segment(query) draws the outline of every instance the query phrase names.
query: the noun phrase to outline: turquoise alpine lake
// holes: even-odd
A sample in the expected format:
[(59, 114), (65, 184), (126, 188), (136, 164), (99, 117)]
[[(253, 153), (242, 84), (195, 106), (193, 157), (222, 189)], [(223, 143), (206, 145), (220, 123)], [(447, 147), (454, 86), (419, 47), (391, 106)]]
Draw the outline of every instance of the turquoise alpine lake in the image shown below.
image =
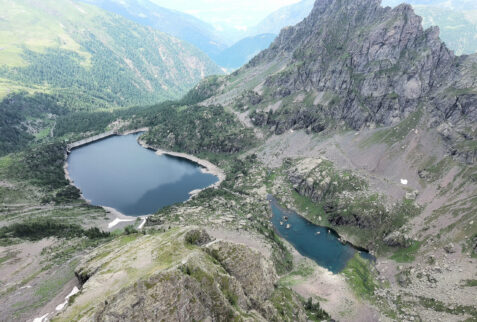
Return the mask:
[(319, 265), (334, 273), (338, 273), (346, 267), (347, 262), (359, 252), (361, 257), (371, 261), (376, 260), (373, 256), (364, 250), (358, 249), (348, 243), (340, 241), (339, 235), (336, 232), (325, 227), (317, 226), (296, 213), (285, 209), (279, 206), (275, 198), (269, 195), (269, 199), (273, 215), (272, 220), (273, 225), (278, 234), (292, 244), (299, 253), (315, 261)]
[(75, 186), (80, 189), (85, 199), (89, 200), (92, 205), (111, 207), (126, 215), (139, 216), (154, 213), (163, 207), (189, 200), (191, 191), (205, 188), (217, 182), (218, 178), (211, 174), (203, 173), (201, 166), (186, 159), (164, 155), (157, 155), (154, 151), (141, 147), (137, 141), (139, 134), (130, 134), (132, 135), (110, 137), (72, 150), (68, 158), (68, 169), (69, 175)]

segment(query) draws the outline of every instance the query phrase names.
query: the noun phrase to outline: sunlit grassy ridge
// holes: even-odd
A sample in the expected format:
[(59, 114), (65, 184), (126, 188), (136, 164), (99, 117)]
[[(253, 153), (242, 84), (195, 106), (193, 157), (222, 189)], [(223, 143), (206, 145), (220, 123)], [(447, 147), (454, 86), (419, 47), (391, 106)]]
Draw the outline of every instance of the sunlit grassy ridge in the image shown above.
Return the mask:
[(64, 5), (58, 6), (53, 10), (49, 9), (54, 5), (56, 1), (30, 1), (0, 0), (2, 11), (0, 22), (0, 59), (2, 65), (15, 66), (24, 66), (28, 64), (22, 57), (23, 48), (26, 48), (40, 52), (49, 47), (59, 48), (76, 52), (88, 59), (92, 56), (89, 53), (80, 47), (82, 46), (69, 35), (69, 30), (73, 25), (82, 21), (87, 21), (99, 16), (105, 16), (99, 9), (70, 2), (64, 2)]

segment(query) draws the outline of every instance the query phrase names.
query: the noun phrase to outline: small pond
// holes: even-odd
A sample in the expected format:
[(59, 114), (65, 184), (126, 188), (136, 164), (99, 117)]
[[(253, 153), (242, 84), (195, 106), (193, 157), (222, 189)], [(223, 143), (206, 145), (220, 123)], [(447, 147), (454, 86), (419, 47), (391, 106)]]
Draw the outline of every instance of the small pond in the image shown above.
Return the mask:
[[(273, 197), (269, 196), (272, 212), (273, 213), (272, 222), (277, 233), (293, 245), (300, 254), (313, 260), (318, 264), (334, 273), (338, 273), (344, 269), (348, 261), (359, 251), (360, 256), (371, 261), (375, 258), (367, 252), (357, 249), (350, 244), (341, 242), (337, 233), (324, 227), (318, 226), (312, 223), (294, 212), (281, 208)], [(285, 221), (284, 217), (288, 218)]]

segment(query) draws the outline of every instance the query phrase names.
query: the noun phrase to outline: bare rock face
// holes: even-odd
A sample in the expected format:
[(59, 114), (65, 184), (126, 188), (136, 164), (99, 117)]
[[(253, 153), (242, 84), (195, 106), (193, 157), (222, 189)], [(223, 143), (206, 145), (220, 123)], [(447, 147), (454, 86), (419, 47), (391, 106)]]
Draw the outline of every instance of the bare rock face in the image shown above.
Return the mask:
[[(154, 321), (163, 319), (170, 321), (212, 320), (216, 321), (234, 317), (236, 313), (232, 307), (231, 298), (236, 298), (235, 302), (242, 308), (246, 309), (246, 299), (237, 281), (225, 274), (221, 274), (218, 270), (206, 270), (201, 258), (191, 258), (185, 265), (183, 269), (172, 269), (152, 276), (146, 280), (139, 281), (132, 286), (121, 291), (101, 304), (94, 316), (94, 320), (99, 321)], [(223, 277), (216, 284), (215, 276)], [(223, 293), (228, 292), (230, 299)]]
[(272, 294), (274, 289), (274, 285), (278, 278), (273, 265), (258, 253), (246, 248), (241, 245), (224, 242), (220, 242), (212, 244), (208, 249), (209, 253), (218, 260), (227, 272), (235, 278), (242, 285), (244, 292), (250, 300), (253, 308), (260, 309), (260, 304), (266, 301)]
[(275, 96), (287, 92), (284, 87), (291, 93), (298, 90), (315, 89), (319, 91), (331, 91), (339, 95), (341, 100), (332, 111), (334, 118), (344, 119), (352, 128), (359, 129), (368, 122), (375, 122), (381, 124), (390, 124), (394, 118), (405, 116), (416, 109), (420, 98), (427, 95), (432, 85), (432, 77), (443, 75), (453, 61), (453, 54), (439, 41), (437, 29), (422, 30), (421, 18), (415, 15), (410, 6), (402, 5), (394, 9), (382, 8), (378, 0), (343, 1), (328, 0), (317, 1), (311, 15), (296, 26), (284, 30), (270, 49), (259, 56), (256, 61), (271, 59), (285, 52), (292, 55), (293, 64), (301, 63), (300, 67), (278, 77), (272, 77), (267, 80), (267, 86), (277, 88)]
[(413, 12), (411, 6), (404, 4), (392, 9), (381, 7), (379, 0), (318, 0), (309, 16), (296, 26), (285, 28), (270, 47), (252, 59), (242, 72), (288, 57), (287, 68), (267, 78), (263, 90), (279, 101), (297, 93), (326, 93), (333, 98), (324, 104), (305, 105), (297, 103), (293, 108), (281, 109), (274, 113), (255, 112), (252, 116), (258, 126), (268, 125), (278, 135), (291, 128), (296, 129), (305, 128), (313, 132), (320, 132), (326, 127), (343, 122), (346, 126), (357, 130), (374, 125), (391, 125), (403, 120), (418, 109), (425, 109), (429, 116), (429, 126), (435, 128), (444, 123), (448, 124), (448, 129), (443, 135), (450, 147), (459, 147), (454, 153), (469, 164), (475, 162), (477, 150), (467, 142), (475, 140), (477, 116), (477, 55), (456, 57), (439, 38), (439, 29), (435, 27), (424, 30), (421, 24), (422, 19)]

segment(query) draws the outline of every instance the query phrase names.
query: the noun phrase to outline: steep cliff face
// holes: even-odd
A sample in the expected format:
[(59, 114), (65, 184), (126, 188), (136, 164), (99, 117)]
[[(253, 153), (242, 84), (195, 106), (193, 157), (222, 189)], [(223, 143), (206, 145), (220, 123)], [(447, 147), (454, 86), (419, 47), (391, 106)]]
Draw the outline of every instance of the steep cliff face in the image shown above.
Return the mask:
[[(428, 127), (437, 128), (442, 125), (441, 132), (455, 147), (475, 138), (477, 115), (477, 56), (455, 56), (439, 38), (439, 29), (435, 27), (424, 30), (421, 24), (422, 19), (413, 12), (411, 6), (403, 4), (393, 9), (381, 7), (379, 0), (317, 0), (311, 14), (302, 22), (295, 26), (284, 29), (270, 47), (258, 55), (239, 72), (244, 74), (287, 57), (286, 67), (279, 72), (268, 76), (259, 91), (265, 103), (293, 98), (293, 102), (271, 113), (266, 109), (257, 108), (251, 113), (252, 119), (256, 125), (266, 125), (279, 134), (290, 128), (307, 128), (312, 132), (320, 132), (332, 125), (340, 124), (356, 130), (366, 127), (395, 124), (421, 108), (428, 112)], [(463, 159), (475, 160), (475, 149), (466, 149), (473, 155)], [(301, 95), (310, 99), (297, 99), (297, 95)]]

